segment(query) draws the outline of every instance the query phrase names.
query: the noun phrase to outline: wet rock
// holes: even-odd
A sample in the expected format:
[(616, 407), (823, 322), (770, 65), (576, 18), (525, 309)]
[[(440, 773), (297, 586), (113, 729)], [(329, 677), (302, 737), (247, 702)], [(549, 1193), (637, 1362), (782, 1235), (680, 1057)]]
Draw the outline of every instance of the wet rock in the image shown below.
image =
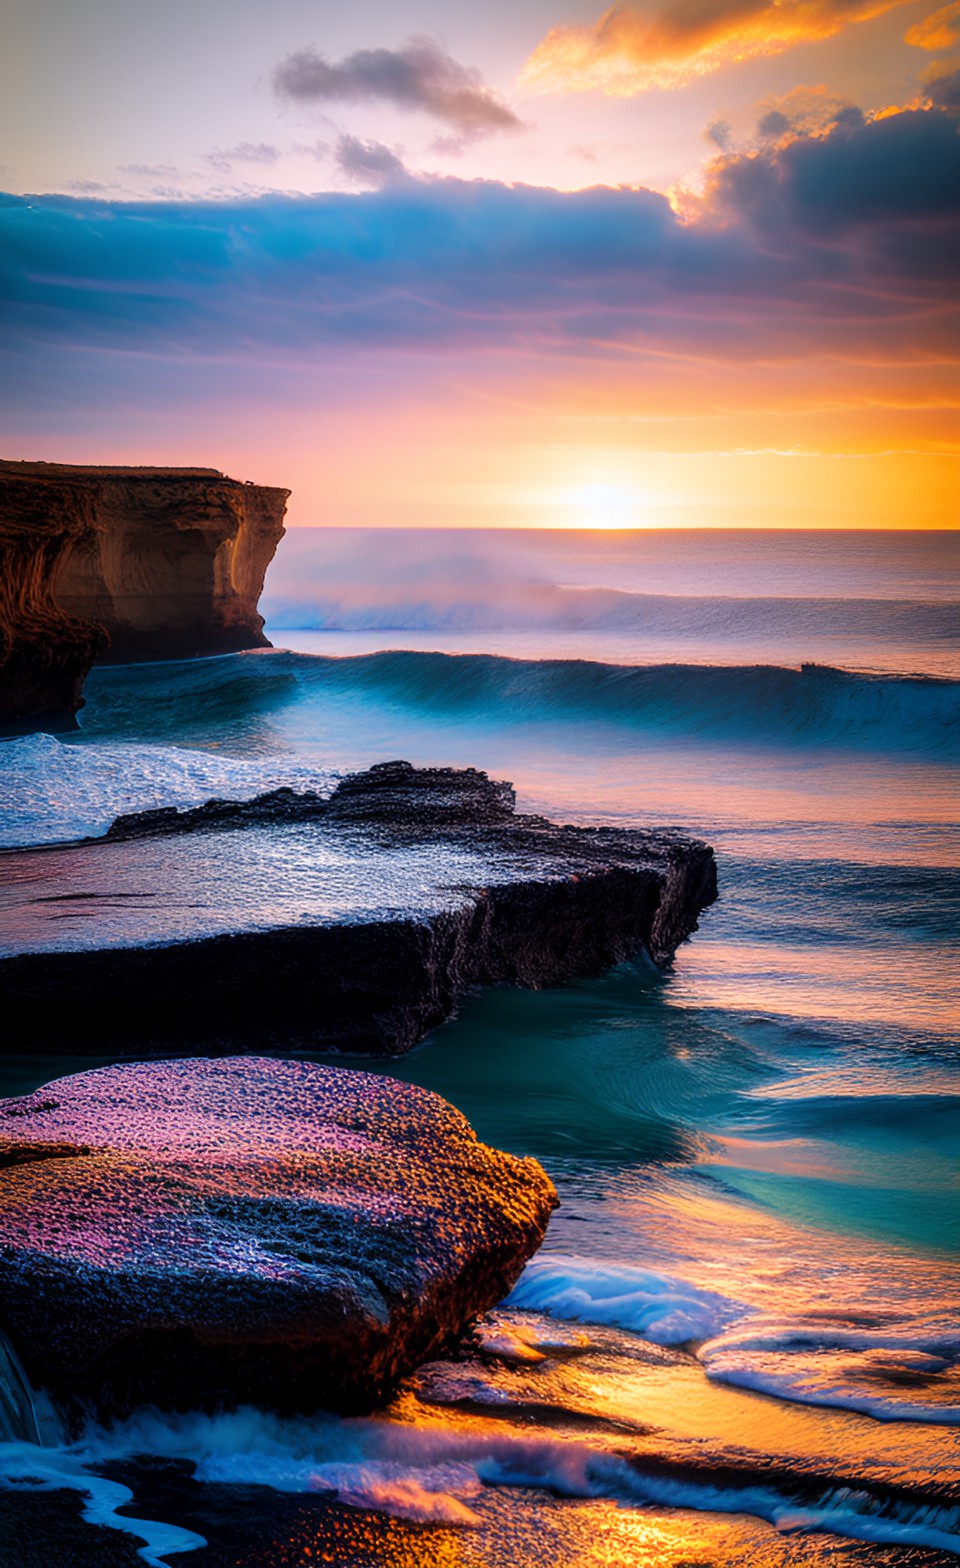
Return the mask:
[(646, 952), (658, 965), (668, 962), (716, 894), (716, 866), (709, 846), (673, 832), (561, 826), (512, 812), (512, 790), (473, 770), (420, 770), (395, 762), (343, 780), (329, 799), (280, 790), (246, 803), (215, 802), (188, 812), (151, 812), (121, 819), (106, 839), (68, 848), (0, 854), (0, 1000), (10, 1041), (18, 1046), (123, 1052), (327, 1049), (384, 1055), (401, 1054), (453, 1013), (466, 990), (501, 982), (536, 988), (591, 975)]
[(481, 1145), (461, 1114), (433, 1093), (381, 1077), (305, 1063), (236, 1057), (120, 1066), (63, 1078), (30, 1097), (0, 1103), (0, 1317), (33, 1385), (45, 1389), (68, 1418), (85, 1406), (107, 1417), (148, 1401), (170, 1409), (255, 1401), (278, 1409), (369, 1409), (475, 1315), (502, 1299), (540, 1243), (556, 1197), (539, 1164)]

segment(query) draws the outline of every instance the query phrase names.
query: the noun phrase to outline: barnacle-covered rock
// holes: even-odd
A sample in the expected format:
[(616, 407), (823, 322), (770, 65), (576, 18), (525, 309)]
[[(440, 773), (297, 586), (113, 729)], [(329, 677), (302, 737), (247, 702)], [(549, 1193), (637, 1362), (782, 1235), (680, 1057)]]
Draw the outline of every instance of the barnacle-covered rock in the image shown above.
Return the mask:
[(46, 1389), (67, 1416), (86, 1405), (105, 1418), (146, 1402), (169, 1408), (253, 1401), (285, 1409), (369, 1409), (403, 1376), (507, 1292), (540, 1242), (557, 1198), (540, 1165), (483, 1146), (460, 1113), (434, 1093), (379, 1076), (293, 1061), (226, 1058), (115, 1066), (62, 1079), (27, 1097), (0, 1102), (0, 1318), (33, 1384)]

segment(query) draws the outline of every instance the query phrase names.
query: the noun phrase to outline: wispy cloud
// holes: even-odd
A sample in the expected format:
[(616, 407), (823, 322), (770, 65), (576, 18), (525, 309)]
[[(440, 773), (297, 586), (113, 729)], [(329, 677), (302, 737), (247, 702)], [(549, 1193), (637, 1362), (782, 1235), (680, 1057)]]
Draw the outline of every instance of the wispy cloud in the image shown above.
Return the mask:
[(227, 149), (218, 149), (203, 155), (204, 161), (219, 172), (230, 173), (236, 163), (263, 165), (273, 165), (281, 158), (280, 150), (272, 144), (243, 142)]
[(523, 127), (516, 113), (484, 82), (480, 72), (461, 64), (428, 37), (414, 37), (398, 50), (382, 48), (360, 50), (333, 64), (310, 46), (291, 53), (276, 67), (273, 77), (275, 91), (282, 99), (302, 103), (360, 102), (382, 101), (403, 109), (419, 110), (444, 123), (462, 139), (473, 139), (504, 131), (515, 131)]
[(152, 164), (142, 163), (132, 163), (118, 166), (121, 173), (149, 178), (160, 178), (167, 179), (179, 177), (180, 171), (177, 166), (167, 163)]
[(631, 96), (653, 88), (676, 88), (727, 65), (764, 55), (776, 55), (798, 44), (831, 37), (850, 24), (868, 20), (903, 4), (906, 0), (669, 0), (657, 11), (641, 11), (629, 6), (613, 6), (593, 24), (558, 27), (550, 31), (526, 62), (518, 80), (523, 89), (533, 92), (579, 92), (596, 90), (612, 96)]
[(384, 144), (374, 141), (365, 141), (349, 135), (341, 135), (335, 151), (335, 161), (342, 173), (358, 183), (381, 187), (409, 178), (408, 173), (400, 157)]
[(960, 0), (951, 0), (951, 2), (937, 10), (910, 28), (905, 35), (905, 42), (911, 45), (936, 52), (953, 48), (960, 40)]

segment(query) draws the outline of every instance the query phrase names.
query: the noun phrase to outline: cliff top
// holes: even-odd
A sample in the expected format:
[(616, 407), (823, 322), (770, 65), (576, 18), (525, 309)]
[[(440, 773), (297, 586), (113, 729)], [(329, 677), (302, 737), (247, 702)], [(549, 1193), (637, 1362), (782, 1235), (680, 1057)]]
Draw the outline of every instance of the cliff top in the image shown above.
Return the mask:
[(96, 484), (113, 481), (123, 482), (140, 481), (173, 485), (194, 481), (211, 481), (242, 490), (255, 490), (262, 494), (287, 497), (292, 493), (285, 487), (261, 485), (249, 480), (237, 480), (213, 468), (106, 465), (74, 465), (40, 461), (0, 459), (0, 480), (11, 479), (59, 480), (84, 484)]
[(105, 478), (120, 478), (139, 477), (155, 479), (208, 478), (222, 479), (232, 483), (241, 483), (212, 468), (132, 466), (116, 465), (76, 465), (39, 461), (0, 459), (0, 473), (26, 477)]

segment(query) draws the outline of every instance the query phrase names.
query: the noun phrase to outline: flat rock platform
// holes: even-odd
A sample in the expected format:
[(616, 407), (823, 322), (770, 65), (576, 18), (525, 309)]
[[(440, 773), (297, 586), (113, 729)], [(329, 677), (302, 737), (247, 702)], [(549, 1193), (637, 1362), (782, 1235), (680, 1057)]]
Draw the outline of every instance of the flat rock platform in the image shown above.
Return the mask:
[(0, 1009), (11, 1048), (101, 1051), (123, 1056), (315, 1049), (390, 1055), (404, 1053), (455, 1011), (459, 997), (476, 986), (503, 982), (537, 988), (596, 973), (643, 953), (664, 966), (716, 895), (716, 867), (710, 846), (673, 832), (560, 826), (515, 812), (512, 788), (473, 770), (415, 769), (406, 763), (388, 763), (342, 780), (330, 797), (279, 790), (248, 802), (212, 802), (190, 811), (167, 809), (118, 819), (105, 837), (71, 845), (0, 853)]

